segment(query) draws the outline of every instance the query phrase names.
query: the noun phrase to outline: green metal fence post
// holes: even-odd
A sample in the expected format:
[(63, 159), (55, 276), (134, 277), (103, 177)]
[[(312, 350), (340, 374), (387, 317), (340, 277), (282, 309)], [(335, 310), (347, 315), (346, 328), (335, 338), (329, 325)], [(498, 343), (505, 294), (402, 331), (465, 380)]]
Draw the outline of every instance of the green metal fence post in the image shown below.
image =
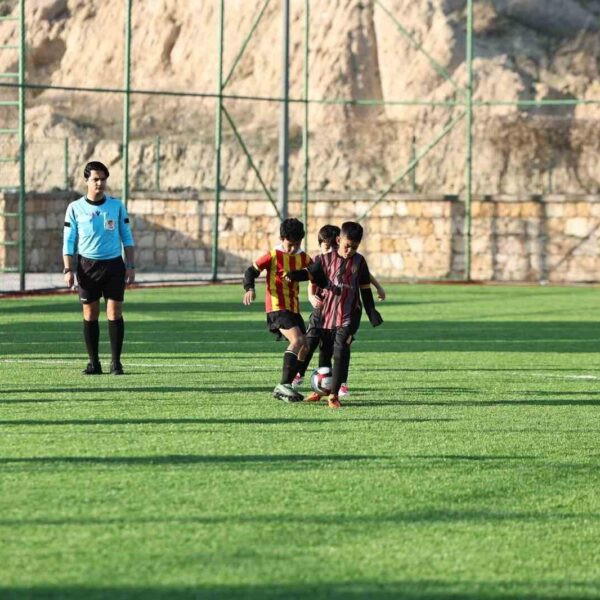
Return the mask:
[(20, 0), (19, 7), (20, 27), (18, 82), (19, 80), (19, 184), (19, 260), (20, 290), (24, 291), (26, 287), (25, 273), (26, 271), (26, 205), (25, 201), (26, 197), (25, 189), (26, 181), (25, 161), (26, 157), (25, 120), (25, 102), (26, 98), (25, 91), (25, 54), (26, 50), (25, 37), (25, 0)]
[(68, 137), (65, 137), (63, 143), (63, 155), (64, 177), (64, 189), (68, 190), (70, 186), (69, 183), (69, 141)]
[(414, 166), (411, 170), (411, 189), (412, 193), (415, 193), (417, 188), (416, 183), (416, 171), (417, 165), (415, 161), (416, 153), (416, 136), (413, 135), (411, 142), (411, 162), (415, 162)]
[(464, 277), (466, 281), (471, 281), (471, 255), (472, 249), (471, 245), (472, 225), (471, 205), (472, 195), (472, 173), (473, 119), (473, 0), (467, 0), (466, 51), (466, 57), (468, 80), (467, 84), (465, 101), (466, 105), (466, 142), (465, 191), (464, 208), (465, 212), (464, 223), (464, 262), (465, 266)]
[(288, 175), (289, 161), (289, 5), (289, 0), (282, 0), (282, 83), (282, 98), (280, 111), (279, 154), (279, 162), (278, 166), (279, 174), (278, 203), (281, 219), (286, 219), (288, 216), (288, 195), (289, 179)]
[(303, 73), (304, 85), (303, 95), (304, 105), (304, 118), (302, 135), (303, 153), (303, 188), (302, 211), (302, 217), (305, 229), (305, 247), (307, 247), (309, 234), (308, 221), (308, 192), (309, 170), (309, 105), (308, 101), (309, 89), (309, 40), (310, 6), (310, 0), (305, 0), (304, 39), (304, 69)]
[(212, 235), (211, 278), (213, 282), (218, 280), (218, 258), (219, 236), (219, 218), (221, 187), (221, 158), (222, 136), (222, 110), (223, 88), (223, 59), (224, 37), (224, 0), (220, 0), (219, 7), (218, 59), (217, 72), (218, 94), (217, 99), (215, 129), (215, 185), (214, 208)]
[(155, 141), (155, 190), (160, 192), (160, 169), (161, 165), (160, 160), (160, 142), (161, 144), (160, 136), (156, 136)]
[(122, 190), (122, 202), (127, 205), (129, 190), (129, 181), (128, 177), (129, 165), (129, 149), (130, 127), (130, 107), (131, 85), (131, 26), (132, 0), (126, 0), (125, 15), (125, 37), (124, 60), (124, 92), (123, 119), (123, 167)]

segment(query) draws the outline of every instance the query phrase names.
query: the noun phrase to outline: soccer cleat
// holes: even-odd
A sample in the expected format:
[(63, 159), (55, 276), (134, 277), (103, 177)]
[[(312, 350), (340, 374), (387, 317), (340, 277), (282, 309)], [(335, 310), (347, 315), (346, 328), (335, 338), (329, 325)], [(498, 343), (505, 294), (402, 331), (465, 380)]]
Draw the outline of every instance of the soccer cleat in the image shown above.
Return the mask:
[(300, 374), (296, 374), (293, 381), (292, 382), (292, 388), (295, 390), (301, 386), (303, 382), (304, 378)]
[(346, 383), (342, 383), (339, 390), (338, 395), (338, 397), (346, 397), (350, 395), (350, 392), (348, 387)]
[(85, 369), (83, 370), (83, 374), (88, 375), (97, 375), (102, 374), (102, 370), (100, 362), (93, 362), (89, 361)]
[(111, 362), (110, 374), (113, 375), (123, 375), (124, 373), (122, 364), (119, 362)]
[(327, 399), (329, 408), (336, 409), (338, 409), (342, 407), (342, 406), (337, 396), (333, 394), (330, 394)]
[(305, 399), (305, 402), (314, 403), (320, 402), (323, 397), (323, 396), (315, 392), (310, 393)]
[(300, 402), (303, 400), (303, 396), (297, 392), (292, 388), (291, 384), (278, 384), (274, 389), (272, 395), (274, 397), (290, 403)]

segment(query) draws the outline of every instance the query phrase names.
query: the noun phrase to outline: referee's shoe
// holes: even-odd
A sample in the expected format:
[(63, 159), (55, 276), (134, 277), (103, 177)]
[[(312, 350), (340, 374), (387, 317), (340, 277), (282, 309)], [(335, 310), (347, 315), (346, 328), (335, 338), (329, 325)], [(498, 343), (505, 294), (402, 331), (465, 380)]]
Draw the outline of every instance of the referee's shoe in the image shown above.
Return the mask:
[(97, 361), (89, 361), (85, 369), (83, 370), (83, 374), (88, 375), (98, 375), (102, 374), (101, 362)]
[(111, 361), (110, 374), (113, 375), (122, 375), (124, 374), (123, 367), (120, 361), (113, 361), (112, 363)]

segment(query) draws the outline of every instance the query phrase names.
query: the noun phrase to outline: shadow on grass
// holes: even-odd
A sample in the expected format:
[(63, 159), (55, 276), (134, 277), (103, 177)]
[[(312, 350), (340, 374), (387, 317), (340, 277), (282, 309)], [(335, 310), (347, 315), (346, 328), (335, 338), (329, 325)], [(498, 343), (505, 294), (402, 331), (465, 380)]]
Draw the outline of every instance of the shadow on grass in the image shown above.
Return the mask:
[[(593, 321), (457, 321), (424, 320), (401, 322), (387, 322), (380, 328), (374, 330), (365, 324), (359, 331), (356, 349), (362, 352), (393, 352), (400, 353), (423, 352), (551, 352), (567, 353), (597, 352), (600, 347), (600, 323)], [(216, 318), (207, 323), (182, 320), (132, 322), (127, 325), (126, 355), (152, 354), (157, 350), (164, 355), (197, 350), (196, 358), (201, 357), (203, 352), (218, 352), (223, 355), (244, 353), (251, 355), (277, 352), (283, 346), (274, 344), (264, 325), (247, 319), (239, 322), (223, 319)], [(37, 354), (50, 348), (53, 355), (71, 352), (83, 344), (77, 338), (64, 341), (65, 323), (44, 322), (44, 330), (40, 332), (40, 323), (24, 321), (2, 325), (4, 339), (12, 341), (1, 346), (5, 354)], [(79, 331), (80, 324), (72, 323), (73, 331)]]
[[(270, 393), (274, 386), (246, 386), (242, 387), (210, 386), (150, 386), (146, 387), (142, 386), (124, 387), (120, 386), (110, 387), (96, 387), (90, 384), (90, 387), (81, 387), (31, 388), (22, 389), (16, 388), (1, 389), (0, 394), (38, 393), (42, 394), (46, 393), (51, 394), (79, 394), (102, 393), (158, 393), (162, 394), (169, 393), (202, 392), (213, 394), (238, 394), (242, 392), (245, 394), (252, 393)], [(119, 376), (119, 381), (124, 380)], [(0, 402), (4, 401), (0, 397)]]
[[(329, 418), (301, 418), (292, 417), (288, 418), (234, 418), (230, 419), (216, 418), (138, 418), (108, 419), (50, 419), (46, 420), (32, 419), (0, 419), (0, 426), (70, 426), (74, 425), (83, 426), (128, 425), (176, 425), (180, 424), (213, 425), (281, 425), (300, 424), (337, 423), (337, 419)], [(355, 418), (345, 421), (346, 425), (355, 422), (372, 422), (415, 423), (448, 422), (459, 421), (455, 418), (437, 418), (394, 418), (375, 419)]]
[(200, 584), (186, 587), (167, 585), (145, 586), (74, 586), (0, 587), (0, 597), (6, 600), (105, 600), (109, 599), (132, 600), (229, 600), (233, 599), (258, 600), (284, 600), (299, 599), (322, 600), (530, 600), (544, 598), (555, 600), (574, 600), (578, 598), (600, 597), (600, 582), (563, 579), (557, 580), (528, 580), (489, 582), (478, 580), (445, 581), (432, 579), (387, 581), (379, 579), (357, 579), (342, 582), (328, 581), (277, 584)]
[[(511, 407), (523, 406), (555, 407), (564, 406), (600, 406), (600, 398), (579, 399), (561, 398), (555, 398), (553, 399), (533, 399), (471, 400), (404, 400), (400, 399), (396, 401), (363, 401), (347, 405), (356, 408), (364, 407), (363, 408), (383, 406), (425, 406), (470, 407), (513, 406)], [(562, 394), (562, 392), (554, 392), (554, 395)]]
[(250, 467), (271, 468), (279, 470), (284, 469), (323, 467), (329, 463), (352, 463), (358, 461), (370, 461), (390, 458), (383, 456), (361, 455), (299, 455), (171, 455), (127, 456), (52, 456), (0, 458), (0, 465), (14, 465), (23, 464), (56, 466), (60, 464), (67, 465), (144, 466), (212, 465), (216, 464), (222, 467), (231, 466), (246, 469)]

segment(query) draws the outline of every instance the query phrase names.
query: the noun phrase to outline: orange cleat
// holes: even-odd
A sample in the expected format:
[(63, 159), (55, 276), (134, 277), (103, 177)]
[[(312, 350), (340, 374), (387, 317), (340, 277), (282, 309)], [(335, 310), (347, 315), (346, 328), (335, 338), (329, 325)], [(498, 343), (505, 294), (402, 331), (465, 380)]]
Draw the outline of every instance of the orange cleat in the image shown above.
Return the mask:
[(327, 399), (329, 408), (336, 409), (338, 409), (342, 407), (342, 406), (337, 396), (333, 394), (330, 394)]
[(320, 402), (322, 398), (322, 396), (315, 392), (310, 393), (305, 399), (305, 402), (314, 403)]

